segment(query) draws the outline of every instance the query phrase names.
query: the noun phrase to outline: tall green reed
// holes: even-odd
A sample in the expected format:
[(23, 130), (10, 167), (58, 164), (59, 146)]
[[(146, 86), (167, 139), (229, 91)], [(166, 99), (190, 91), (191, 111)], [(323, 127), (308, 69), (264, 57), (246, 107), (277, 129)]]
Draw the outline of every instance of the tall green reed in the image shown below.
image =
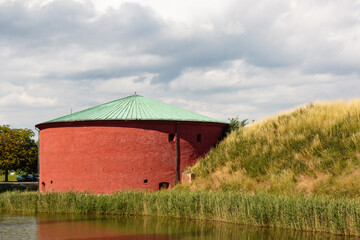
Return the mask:
[(117, 215), (148, 215), (221, 221), (260, 226), (285, 228), (310, 231), (321, 231), (347, 235), (360, 235), (360, 201), (352, 199), (334, 199), (326, 197), (283, 196), (273, 195), (263, 193), (247, 194), (236, 192), (188, 192), (162, 191), (154, 193), (128, 191), (109, 195), (78, 193), (71, 192), (67, 193), (48, 193), (42, 194), (35, 192), (6, 192), (0, 194), (0, 211), (21, 211), (33, 213), (86, 214)]

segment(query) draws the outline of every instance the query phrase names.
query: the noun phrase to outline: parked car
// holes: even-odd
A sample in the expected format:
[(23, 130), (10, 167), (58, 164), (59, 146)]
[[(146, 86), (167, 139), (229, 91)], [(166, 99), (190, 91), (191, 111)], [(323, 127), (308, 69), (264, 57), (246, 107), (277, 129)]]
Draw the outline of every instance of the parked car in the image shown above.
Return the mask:
[(33, 177), (30, 173), (30, 175), (26, 174), (19, 174), (17, 177), (17, 181), (20, 182), (28, 182), (33, 181), (34, 178)]
[(40, 175), (37, 174), (33, 175), (33, 180), (34, 182), (38, 182), (39, 180), (39, 176)]

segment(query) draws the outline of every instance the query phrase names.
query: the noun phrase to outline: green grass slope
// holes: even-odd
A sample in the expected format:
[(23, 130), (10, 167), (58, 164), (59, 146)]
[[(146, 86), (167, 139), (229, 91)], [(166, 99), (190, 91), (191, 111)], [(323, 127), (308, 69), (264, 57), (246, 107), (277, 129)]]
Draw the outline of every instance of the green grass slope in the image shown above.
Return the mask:
[(360, 197), (360, 98), (350, 101), (341, 101), (310, 104), (287, 113), (267, 119), (232, 132), (215, 148), (191, 169), (196, 175), (196, 180), (189, 184), (178, 185), (177, 189), (206, 190), (236, 190), (246, 192), (265, 192), (290, 195), (299, 194), (309, 195), (314, 194), (320, 195), (356, 197)]

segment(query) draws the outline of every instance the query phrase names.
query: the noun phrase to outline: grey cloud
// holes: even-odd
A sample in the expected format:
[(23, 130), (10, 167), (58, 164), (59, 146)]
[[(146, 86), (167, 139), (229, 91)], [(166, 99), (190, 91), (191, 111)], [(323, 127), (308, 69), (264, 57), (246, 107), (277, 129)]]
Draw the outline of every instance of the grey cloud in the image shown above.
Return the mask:
[[(173, 80), (187, 67), (196, 67), (213, 66), (228, 60), (239, 58), (239, 50), (237, 38), (220, 35), (214, 36), (212, 32), (193, 33), (185, 39), (171, 35), (172, 27), (171, 23), (166, 23), (161, 19), (150, 9), (134, 4), (123, 4), (119, 9), (111, 10), (99, 18), (95, 18), (94, 9), (89, 5), (68, 1), (64, 4), (57, 1), (41, 7), (28, 8), (17, 2), (0, 5), (0, 33), (5, 45), (9, 45), (22, 56), (28, 52), (29, 56), (37, 51), (37, 54), (51, 54), (53, 50), (64, 51), (71, 51), (70, 47), (77, 45), (82, 51), (95, 51), (99, 49), (110, 49), (112, 54), (119, 57), (138, 53), (155, 55), (172, 59), (168, 62), (156, 67), (139, 65), (122, 69), (116, 66), (112, 69), (102, 69), (94, 68), (79, 72), (56, 72), (48, 73), (44, 78), (59, 77), (78, 79), (112, 78), (146, 72), (158, 73), (158, 77), (154, 81), (167, 82)], [(40, 53), (38, 48), (43, 49)]]
[[(169, 59), (168, 61), (156, 66), (151, 65), (117, 66), (102, 68), (92, 66), (85, 70), (65, 72), (51, 70), (43, 78), (91, 79), (120, 77), (147, 72), (157, 74), (153, 82), (169, 82), (180, 76), (183, 71), (189, 68), (199, 68), (219, 66), (228, 61), (239, 59), (243, 59), (256, 66), (267, 68), (277, 68), (293, 66), (302, 67), (305, 72), (332, 73), (337, 72), (344, 74), (351, 72), (359, 72), (359, 65), (356, 60), (349, 64), (340, 63), (336, 60), (343, 43), (339, 41), (330, 41), (326, 36), (332, 33), (336, 34), (340, 31), (339, 27), (359, 25), (359, 21), (352, 16), (347, 16), (346, 12), (339, 15), (341, 22), (324, 30), (311, 27), (312, 19), (300, 16), (297, 9), (292, 7), (289, 1), (265, 1), (257, 3), (250, 3), (243, 1), (236, 2), (228, 14), (220, 19), (212, 18), (213, 29), (207, 30), (190, 28), (189, 33), (184, 36), (174, 34), (177, 28), (182, 28), (177, 23), (165, 21), (150, 8), (133, 3), (122, 4), (118, 9), (110, 9), (104, 14), (98, 17), (93, 6), (89, 2), (81, 3), (68, 0), (51, 2), (44, 6), (27, 7), (18, 1), (12, 2), (6, 1), (0, 5), (0, 34), (2, 45), (9, 46), (21, 55), (27, 54), (45, 54), (50, 58), (54, 51), (66, 52), (70, 54), (74, 45), (80, 49), (79, 53), (107, 49), (109, 53), (115, 57), (120, 57), (138, 54), (150, 54)], [(243, 28), (244, 33), (232, 34), (224, 31), (224, 25), (237, 21)], [(314, 24), (323, 27), (327, 26), (323, 20), (314, 20)], [(328, 3), (319, 3), (324, 5), (326, 7)]]
[(5, 38), (10, 45), (17, 44), (16, 47), (23, 49), (27, 47), (42, 47), (45, 45), (52, 45), (63, 44), (69, 42), (69, 38), (73, 38), (74, 34), (78, 36), (84, 28), (89, 18), (95, 16), (94, 9), (85, 4), (77, 3), (74, 1), (67, 0), (65, 1), (55, 1), (41, 7), (37, 6), (30, 8), (24, 5), (24, 2), (14, 1), (6, 1), (0, 4), (0, 35), (4, 41)]

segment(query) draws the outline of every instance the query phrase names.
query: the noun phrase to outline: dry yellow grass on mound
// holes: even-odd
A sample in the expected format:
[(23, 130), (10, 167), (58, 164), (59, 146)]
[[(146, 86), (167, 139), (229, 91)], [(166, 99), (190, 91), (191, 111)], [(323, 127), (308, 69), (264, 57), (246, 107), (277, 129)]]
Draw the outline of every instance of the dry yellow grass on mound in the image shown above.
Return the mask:
[(301, 193), (308, 195), (315, 194), (334, 196), (342, 196), (355, 197), (360, 196), (360, 98), (349, 101), (319, 102), (309, 104), (276, 116), (271, 117), (232, 132), (206, 156), (197, 163), (192, 169), (197, 175), (197, 180), (190, 184), (183, 184), (176, 188), (180, 189), (184, 188), (194, 190), (202, 189), (211, 190), (237, 190), (247, 192), (259, 191), (291, 195)]

